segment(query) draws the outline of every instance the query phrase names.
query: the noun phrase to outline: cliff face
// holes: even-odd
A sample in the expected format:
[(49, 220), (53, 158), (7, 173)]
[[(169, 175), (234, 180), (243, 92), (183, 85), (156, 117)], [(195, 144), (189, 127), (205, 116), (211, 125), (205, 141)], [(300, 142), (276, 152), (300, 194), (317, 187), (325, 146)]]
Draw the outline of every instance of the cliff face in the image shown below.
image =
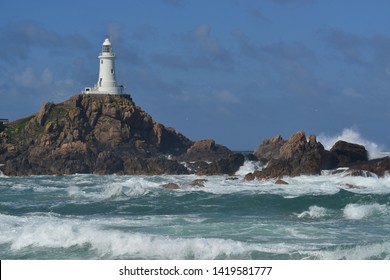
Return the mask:
[[(186, 152), (193, 142), (174, 130), (154, 121), (151, 116), (135, 105), (129, 96), (121, 95), (76, 95), (61, 104), (45, 103), (36, 115), (10, 123), (0, 131), (0, 163), (5, 163), (2, 169), (5, 174), (12, 175), (45, 174), (100, 173), (113, 173), (118, 172), (127, 173), (126, 168), (133, 171), (135, 163), (129, 159), (143, 158), (142, 164), (149, 156), (170, 155), (177, 156)], [(162, 169), (161, 173), (170, 171), (180, 173), (186, 172), (177, 166), (166, 166), (167, 170)], [(149, 171), (153, 174), (153, 168), (149, 166)]]

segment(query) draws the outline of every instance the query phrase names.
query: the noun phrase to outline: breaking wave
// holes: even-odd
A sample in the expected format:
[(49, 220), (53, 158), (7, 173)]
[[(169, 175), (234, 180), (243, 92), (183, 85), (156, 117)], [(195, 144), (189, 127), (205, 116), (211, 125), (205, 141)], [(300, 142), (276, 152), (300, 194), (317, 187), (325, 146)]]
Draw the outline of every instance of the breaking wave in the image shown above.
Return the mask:
[(334, 136), (328, 136), (322, 133), (318, 137), (318, 141), (322, 143), (327, 150), (331, 149), (332, 147), (337, 141), (342, 140), (351, 143), (362, 145), (365, 147), (368, 152), (370, 160), (371, 159), (383, 157), (390, 154), (384, 152), (384, 148), (372, 141), (365, 139), (359, 132), (351, 128), (347, 128), (342, 131), (340, 135)]
[(346, 219), (355, 220), (359, 220), (371, 217), (377, 215), (389, 214), (388, 207), (385, 205), (383, 205), (376, 203), (372, 204), (363, 205), (359, 204), (347, 204), (343, 211), (343, 214)]
[(327, 209), (323, 207), (316, 206), (314, 205), (315, 206), (310, 206), (308, 210), (301, 212), (303, 213), (297, 214), (296, 214), (298, 218), (303, 219), (301, 218), (312, 219), (322, 218), (327, 216), (330, 215), (330, 210)]

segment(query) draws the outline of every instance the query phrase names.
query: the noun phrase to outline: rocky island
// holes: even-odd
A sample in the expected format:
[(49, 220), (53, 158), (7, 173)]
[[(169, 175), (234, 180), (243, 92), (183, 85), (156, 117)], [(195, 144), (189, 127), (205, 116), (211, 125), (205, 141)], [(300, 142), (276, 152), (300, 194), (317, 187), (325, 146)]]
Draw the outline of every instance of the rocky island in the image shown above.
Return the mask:
[(320, 174), (321, 170), (331, 170), (340, 167), (348, 167), (354, 175), (360, 175), (365, 171), (382, 176), (390, 171), (390, 161), (388, 157), (369, 161), (366, 149), (362, 146), (341, 141), (337, 142), (331, 150), (327, 151), (314, 135), (307, 137), (303, 131), (298, 132), (286, 140), (279, 136), (267, 139), (249, 156), (234, 152), (210, 139), (198, 141), (192, 141), (177, 131), (153, 120), (151, 116), (135, 104), (129, 95), (108, 95), (78, 94), (59, 104), (45, 103), (37, 114), (5, 124), (0, 127), (0, 169), (4, 174), (12, 176), (49, 174), (58, 175), (79, 173), (143, 175), (176, 174), (195, 174), (202, 175), (233, 174), (244, 164), (245, 158), (267, 164), (263, 169), (247, 175), (246, 180), (277, 178), (285, 176), (311, 175)]
[[(71, 174), (75, 173), (118, 174), (185, 174), (194, 173), (205, 174), (234, 173), (244, 161), (244, 157), (239, 154), (235, 154), (227, 148), (217, 144), (212, 140), (192, 141), (174, 130), (154, 121), (152, 117), (134, 103), (129, 95), (104, 95), (80, 94), (72, 97), (68, 100), (59, 104), (45, 103), (37, 114), (3, 125), (0, 130), (0, 163), (4, 164), (1, 168), (2, 172), (7, 175)], [(189, 162), (187, 168), (182, 162)]]

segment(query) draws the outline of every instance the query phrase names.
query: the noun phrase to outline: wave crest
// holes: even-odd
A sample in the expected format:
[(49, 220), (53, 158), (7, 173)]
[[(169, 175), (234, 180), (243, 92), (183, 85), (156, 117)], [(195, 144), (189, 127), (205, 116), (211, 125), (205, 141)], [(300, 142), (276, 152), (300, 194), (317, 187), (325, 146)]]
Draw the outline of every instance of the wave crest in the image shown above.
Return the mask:
[(322, 143), (327, 150), (331, 149), (332, 147), (337, 141), (342, 140), (351, 143), (362, 145), (365, 147), (368, 152), (370, 160), (371, 159), (383, 157), (387, 154), (383, 152), (384, 148), (373, 142), (363, 138), (363, 136), (357, 131), (351, 128), (347, 128), (342, 131), (340, 135), (334, 136), (328, 136), (322, 133), (318, 137), (318, 141)]
[(299, 214), (296, 214), (298, 218), (306, 218), (312, 219), (321, 218), (325, 217), (329, 215), (329, 210), (323, 207), (320, 207), (315, 205), (308, 208), (310, 209)]
[(369, 217), (373, 216), (387, 213), (387, 206), (376, 203), (372, 204), (365, 205), (357, 204), (347, 204), (343, 211), (343, 214), (346, 219), (353, 220), (360, 220)]

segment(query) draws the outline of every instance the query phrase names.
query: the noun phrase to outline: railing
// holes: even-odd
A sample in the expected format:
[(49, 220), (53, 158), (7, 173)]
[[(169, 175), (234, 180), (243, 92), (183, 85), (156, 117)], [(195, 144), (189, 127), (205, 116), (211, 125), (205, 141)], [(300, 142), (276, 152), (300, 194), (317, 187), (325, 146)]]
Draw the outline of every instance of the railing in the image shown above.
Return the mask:
[(110, 53), (104, 52), (100, 53), (99, 52), (99, 57), (105, 57), (103, 56), (110, 57), (115, 57), (115, 53), (110, 52), (112, 53)]

